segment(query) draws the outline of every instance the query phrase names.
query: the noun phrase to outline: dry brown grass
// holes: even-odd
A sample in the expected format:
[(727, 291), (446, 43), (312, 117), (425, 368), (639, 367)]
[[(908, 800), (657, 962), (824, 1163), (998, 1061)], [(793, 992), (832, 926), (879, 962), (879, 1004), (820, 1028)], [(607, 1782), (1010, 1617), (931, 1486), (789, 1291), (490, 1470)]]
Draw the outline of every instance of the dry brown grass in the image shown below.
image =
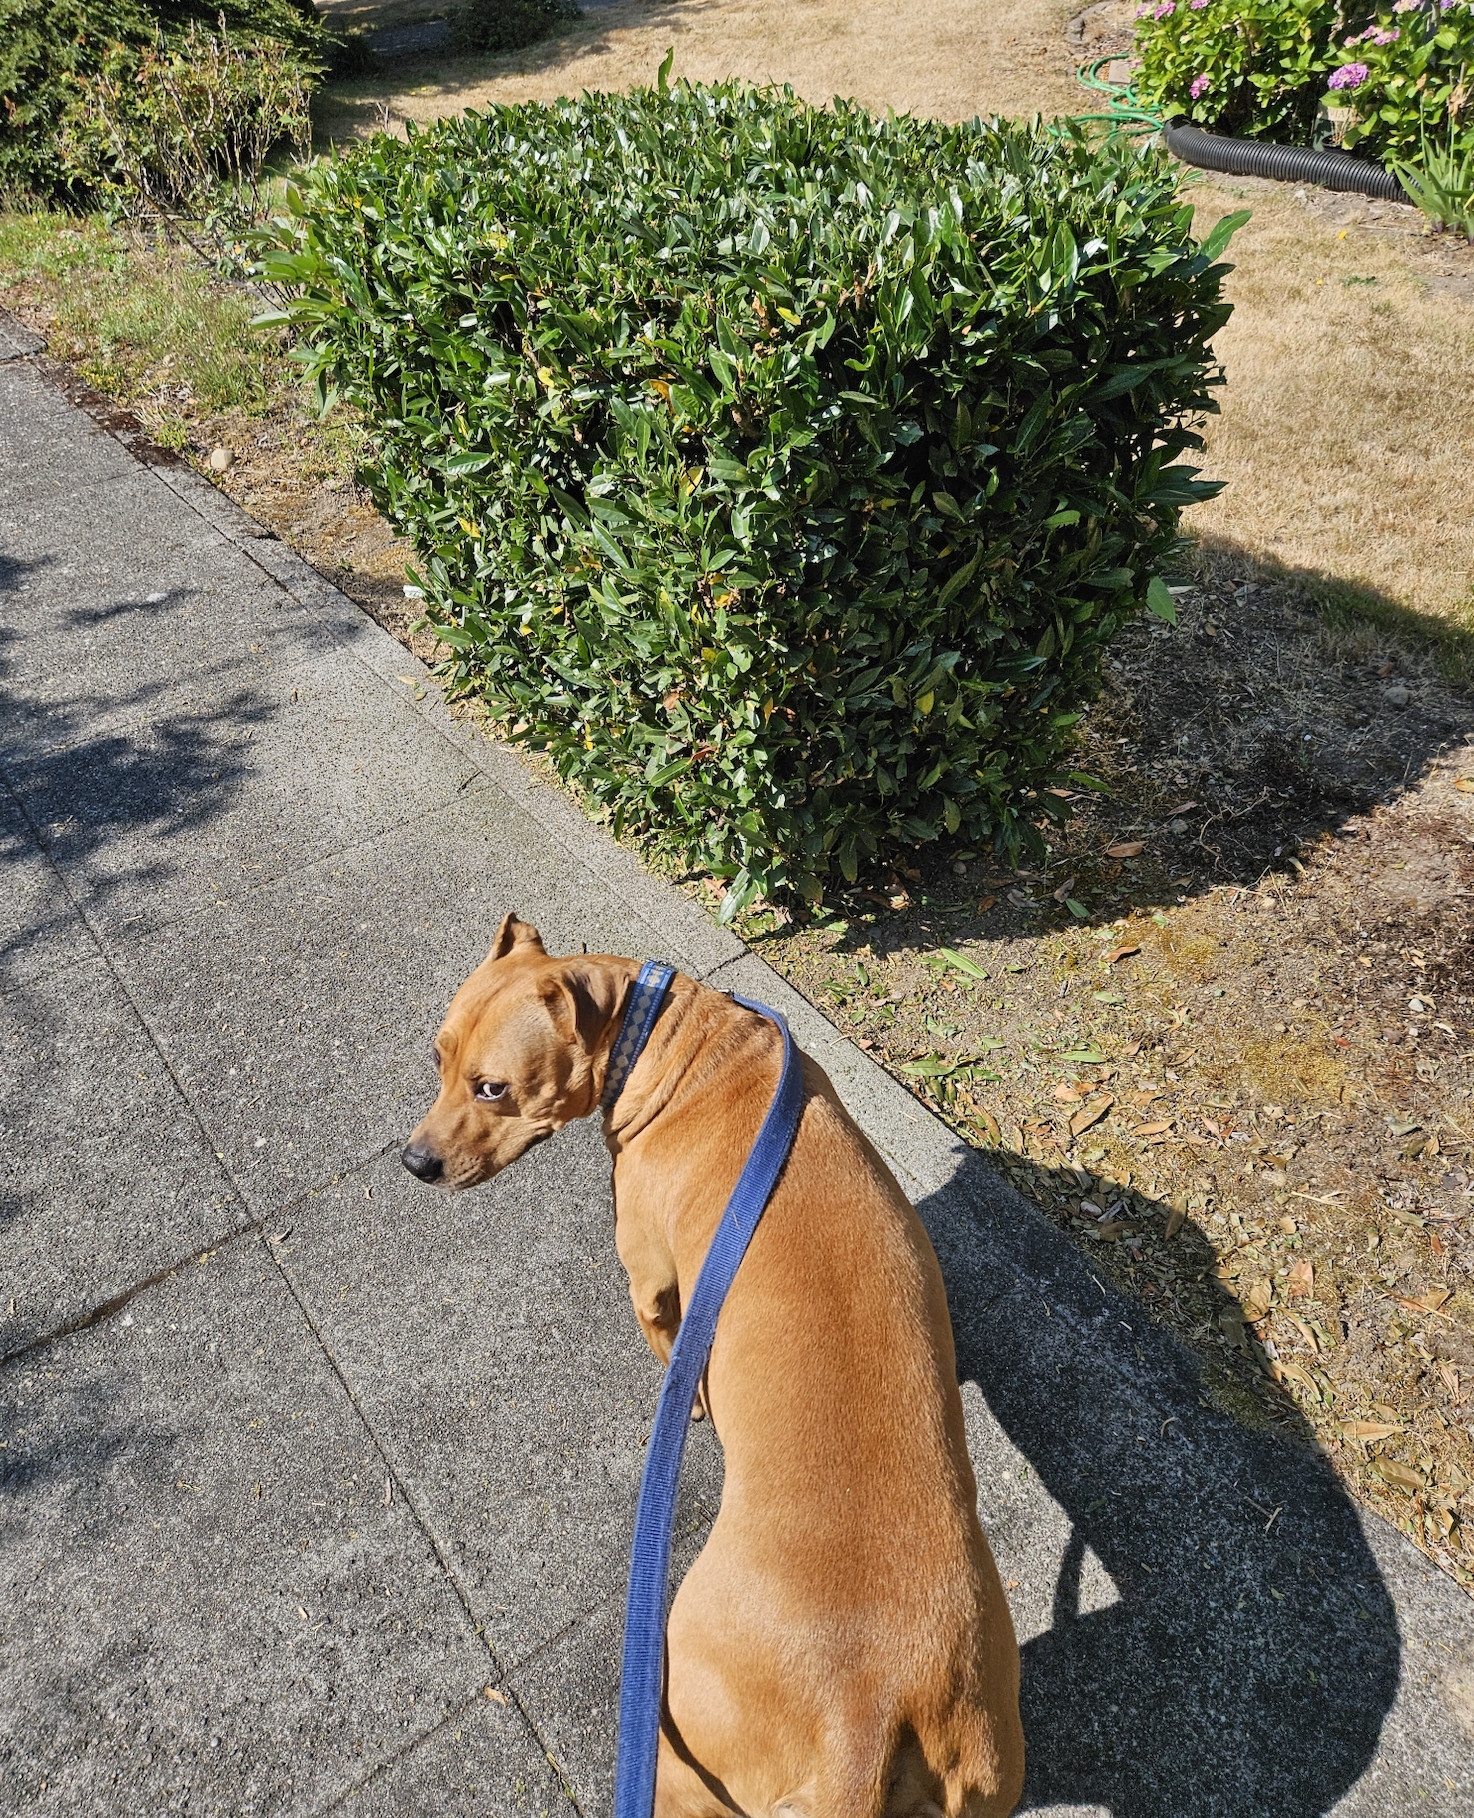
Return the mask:
[(1431, 287), (1393, 242), (1312, 211), (1285, 185), (1204, 183), (1196, 192), (1200, 226), (1247, 202), (1255, 216), (1234, 242), (1233, 319), (1215, 345), (1229, 375), (1220, 418), (1210, 427), (1208, 475), (1229, 482), (1219, 499), (1192, 515), (1192, 528), (1205, 539), (1227, 541), (1263, 559), (1373, 589), (1401, 607), (1474, 625), (1474, 518), (1469, 480), (1474, 464), (1474, 308)]
[[(429, 120), (460, 109), (525, 100), (549, 100), (586, 89), (616, 91), (651, 82), (668, 47), (675, 48), (675, 73), (702, 82), (738, 77), (761, 83), (791, 83), (800, 94), (821, 104), (840, 94), (879, 108), (959, 119), (982, 113), (1057, 113), (1078, 109), (1080, 96), (1062, 29), (1077, 7), (1069, 0), (937, 0), (923, 8), (902, 0), (626, 0), (592, 15), (570, 35), (503, 58), (448, 59), (406, 67), (400, 81), (374, 85), (395, 119)], [(344, 90), (338, 109), (322, 121), (329, 135), (352, 130), (358, 121), (372, 121), (366, 84)]]

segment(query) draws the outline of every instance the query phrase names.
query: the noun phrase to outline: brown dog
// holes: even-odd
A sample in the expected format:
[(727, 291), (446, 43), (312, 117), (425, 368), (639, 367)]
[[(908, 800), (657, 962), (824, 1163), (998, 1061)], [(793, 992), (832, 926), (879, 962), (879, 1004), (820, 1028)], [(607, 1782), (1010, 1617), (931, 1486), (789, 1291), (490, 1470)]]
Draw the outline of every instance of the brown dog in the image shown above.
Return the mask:
[[(1014, 1809), (1024, 1774), (1017, 1645), (998, 1575), (978, 1521), (948, 1314), (937, 1259), (916, 1214), (819, 1069), (805, 1057), (805, 1104), (794, 1148), (721, 1313), (706, 1380), (707, 1403), (726, 1456), (721, 1512), (670, 1609), (656, 1818), (1000, 1818)], [(646, 1047), (604, 1122), (614, 1167), (616, 1241), (642, 1331), (665, 1362), (717, 1222), (768, 1108), (781, 1068), (781, 1037), (769, 1021), (678, 974)], [(488, 1180), (538, 1141), (595, 1108), (637, 963), (607, 955), (550, 959), (535, 929), (508, 915), (489, 955), (455, 995), (436, 1044), (442, 1090), (403, 1153), (412, 1173), (456, 1190)]]

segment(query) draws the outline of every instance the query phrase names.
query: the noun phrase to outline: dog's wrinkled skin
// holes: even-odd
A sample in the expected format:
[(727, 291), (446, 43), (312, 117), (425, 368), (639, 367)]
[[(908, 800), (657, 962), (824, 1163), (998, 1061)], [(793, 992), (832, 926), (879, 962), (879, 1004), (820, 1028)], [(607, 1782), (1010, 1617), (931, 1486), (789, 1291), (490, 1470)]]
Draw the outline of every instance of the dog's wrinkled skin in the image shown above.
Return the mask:
[[(656, 1818), (1001, 1818), (1014, 1809), (1024, 1777), (1017, 1646), (1001, 1583), (979, 1525), (942, 1277), (915, 1211), (815, 1065), (805, 1058), (805, 1107), (793, 1151), (722, 1310), (705, 1389), (726, 1459), (721, 1512), (670, 1609)], [(616, 1241), (643, 1333), (664, 1363), (715, 1227), (775, 1090), (782, 1040), (769, 1021), (678, 975), (647, 1046), (604, 1124), (614, 1163)], [(636, 963), (607, 955), (550, 959), (534, 929), (507, 916), (490, 953), (453, 999), (437, 1044), (442, 1091), (404, 1152), (411, 1171), (456, 1189), (488, 1180), (537, 1141), (596, 1107)]]

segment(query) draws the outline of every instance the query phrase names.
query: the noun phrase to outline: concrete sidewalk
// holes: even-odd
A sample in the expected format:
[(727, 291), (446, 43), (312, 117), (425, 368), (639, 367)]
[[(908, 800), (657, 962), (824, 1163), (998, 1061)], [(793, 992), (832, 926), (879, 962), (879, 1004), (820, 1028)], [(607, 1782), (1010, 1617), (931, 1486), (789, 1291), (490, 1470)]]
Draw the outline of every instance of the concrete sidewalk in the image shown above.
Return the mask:
[[(0, 1018), (4, 1027), (0, 1181), (0, 1813), (469, 1815), (609, 1810), (626, 1546), (658, 1376), (627, 1307), (597, 1129), (576, 1125), (486, 1189), (449, 1201), (411, 1182), (395, 1152), (434, 1091), (428, 1049), (444, 1003), (510, 906), (539, 924), (550, 947), (664, 955), (695, 976), (778, 1003), (917, 1200), (946, 1270), (982, 1506), (1023, 1642), (1030, 1811), (1160, 1818), (1467, 1813), (1474, 1801), (1474, 1606), (1394, 1532), (1351, 1504), (1311, 1454), (1238, 1428), (1202, 1405), (1191, 1365), (987, 1167), (691, 902), (659, 884), (508, 754), (454, 726), (404, 650), (187, 468), (148, 464), (65, 398), (19, 338), (0, 335)], [(692, 1558), (720, 1494), (720, 1449), (702, 1427), (686, 1465), (679, 1564)]]

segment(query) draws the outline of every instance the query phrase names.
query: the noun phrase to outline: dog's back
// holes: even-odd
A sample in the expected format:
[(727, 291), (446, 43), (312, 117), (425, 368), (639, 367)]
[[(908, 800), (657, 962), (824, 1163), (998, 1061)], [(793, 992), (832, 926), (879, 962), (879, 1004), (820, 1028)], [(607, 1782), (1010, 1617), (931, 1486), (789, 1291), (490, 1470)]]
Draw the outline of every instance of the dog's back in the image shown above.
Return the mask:
[[(673, 1799), (681, 1762), (718, 1782), (659, 1806), (662, 1813), (786, 1811), (814, 1818), (904, 1818), (933, 1811), (976, 1818), (1011, 1812), (1022, 1784), (1017, 1645), (998, 1575), (980, 1528), (941, 1272), (918, 1217), (817, 1066), (806, 1060), (806, 1108), (792, 1154), (720, 1317), (706, 1395), (727, 1461), (722, 1508), (707, 1544), (678, 1593), (670, 1618), (667, 1738)], [(777, 1077), (777, 1036), (749, 1016), (736, 1034), (741, 1051), (661, 1112), (658, 1139), (634, 1169), (615, 1169), (620, 1222), (660, 1176), (662, 1212), (687, 1234), (674, 1245), (679, 1279), (693, 1278), (746, 1149), (731, 1133), (755, 1130)], [(667, 1189), (679, 1175), (679, 1208)]]

